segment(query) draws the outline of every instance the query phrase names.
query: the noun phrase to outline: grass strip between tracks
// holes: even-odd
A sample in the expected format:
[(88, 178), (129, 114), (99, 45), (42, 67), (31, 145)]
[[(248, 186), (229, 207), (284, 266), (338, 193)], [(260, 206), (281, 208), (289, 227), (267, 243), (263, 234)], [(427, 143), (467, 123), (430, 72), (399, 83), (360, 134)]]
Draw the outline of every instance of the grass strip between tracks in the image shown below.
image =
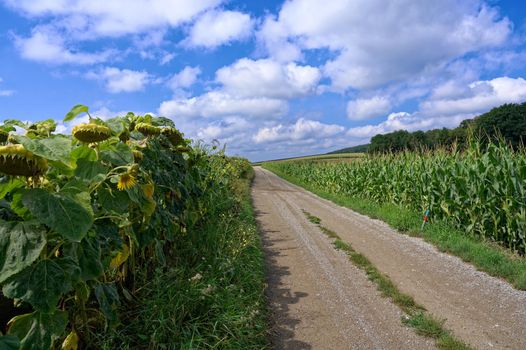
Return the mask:
[(385, 222), (402, 233), (422, 238), (435, 246), (441, 251), (454, 255), (469, 263), (492, 276), (504, 279), (520, 290), (526, 290), (526, 258), (513, 253), (493, 242), (487, 241), (477, 237), (469, 236), (453, 227), (446, 222), (438, 221), (426, 224), (425, 229), (421, 231), (422, 218), (420, 214), (399, 206), (389, 203), (379, 204), (367, 199), (343, 196), (339, 194), (329, 193), (322, 189), (315, 187), (281, 171), (271, 163), (265, 163), (263, 167), (271, 171), (284, 179), (336, 204), (349, 208), (359, 213)]
[(448, 350), (464, 350), (471, 349), (468, 345), (457, 339), (449, 330), (445, 329), (443, 320), (438, 320), (426, 311), (424, 307), (416, 303), (410, 295), (402, 293), (390, 279), (389, 277), (382, 273), (363, 255), (354, 250), (350, 244), (342, 240), (337, 233), (325, 227), (321, 223), (321, 219), (303, 210), (309, 221), (318, 226), (323, 233), (333, 240), (334, 247), (345, 252), (353, 264), (364, 271), (367, 275), (369, 279), (377, 285), (377, 289), (381, 292), (383, 296), (387, 297), (403, 311), (408, 315), (402, 318), (402, 323), (415, 329), (418, 334), (435, 339), (438, 348)]

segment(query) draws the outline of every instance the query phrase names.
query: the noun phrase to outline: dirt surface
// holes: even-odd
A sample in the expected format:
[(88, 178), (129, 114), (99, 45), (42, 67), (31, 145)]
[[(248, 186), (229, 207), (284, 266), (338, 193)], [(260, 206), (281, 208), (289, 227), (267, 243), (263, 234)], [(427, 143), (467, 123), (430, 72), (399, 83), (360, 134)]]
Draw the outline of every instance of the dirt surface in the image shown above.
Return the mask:
[(433, 341), (415, 335), (413, 331), (401, 324), (402, 313), (385, 298), (381, 297), (374, 284), (368, 280), (365, 274), (351, 263), (343, 252), (334, 249), (329, 239), (314, 225), (307, 220), (299, 205), (290, 199), (295, 190), (288, 189), (284, 190), (273, 186), (267, 178), (272, 177), (276, 183), (280, 180), (258, 168), (253, 190), (253, 196), (257, 219), (262, 234), (268, 273), (268, 285), (267, 294), (272, 307), (274, 324), (272, 342), (276, 349), (433, 349)]
[(252, 194), (266, 254), (268, 277), (268, 295), (274, 317), (273, 345), (278, 349), (424, 349), (433, 348), (433, 342), (416, 335), (412, 329), (404, 327), (400, 321), (402, 314), (388, 299), (383, 298), (361, 270), (354, 267), (344, 254), (334, 249), (329, 241), (318, 228), (307, 220), (302, 209), (322, 219), (322, 224), (335, 232), (345, 241), (351, 243), (354, 249), (363, 254), (381, 271), (389, 276), (401, 291), (412, 296), (436, 317), (446, 320), (445, 325), (458, 337), (477, 349), (526, 349), (526, 292), (513, 289), (509, 284), (479, 271), (455, 257), (444, 254), (423, 240), (398, 233), (380, 221), (371, 219), (316, 196), (281, 179), (267, 170), (257, 167)]

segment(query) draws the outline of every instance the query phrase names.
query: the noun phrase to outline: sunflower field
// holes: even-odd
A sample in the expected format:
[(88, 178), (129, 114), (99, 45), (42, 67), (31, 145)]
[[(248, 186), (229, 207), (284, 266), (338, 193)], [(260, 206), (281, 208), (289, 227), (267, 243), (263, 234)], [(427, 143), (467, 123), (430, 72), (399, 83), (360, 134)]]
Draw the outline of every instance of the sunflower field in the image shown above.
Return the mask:
[[(207, 194), (226, 185), (251, 167), (245, 159), (229, 159), (219, 152), (213, 153), (205, 147), (193, 146), (174, 125), (171, 120), (150, 115), (140, 116), (129, 114), (104, 121), (90, 116), (90, 122), (73, 127), (71, 136), (55, 133), (56, 122), (49, 120), (29, 124), (14, 120), (6, 120), (0, 127), (0, 315), (0, 349), (76, 349), (88, 343), (97, 330), (110, 328), (119, 322), (118, 308), (122, 303), (133, 299), (138, 287), (136, 280), (138, 274), (147, 275), (156, 267), (163, 266), (167, 259), (177, 254), (177, 241), (208, 215)], [(66, 116), (65, 121), (70, 121), (81, 113), (87, 113), (89, 108), (78, 104)]]

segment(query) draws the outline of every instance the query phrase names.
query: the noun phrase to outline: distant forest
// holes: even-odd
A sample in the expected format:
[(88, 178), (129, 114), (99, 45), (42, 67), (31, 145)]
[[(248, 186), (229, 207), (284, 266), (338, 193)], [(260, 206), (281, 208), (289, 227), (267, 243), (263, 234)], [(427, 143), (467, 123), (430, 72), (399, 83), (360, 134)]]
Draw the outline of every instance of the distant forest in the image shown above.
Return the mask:
[(475, 118), (462, 121), (458, 128), (450, 129), (446, 128), (411, 132), (401, 130), (385, 134), (379, 134), (373, 137), (370, 144), (341, 149), (329, 153), (367, 152), (376, 153), (397, 152), (407, 150), (435, 149), (442, 147), (449, 147), (455, 143), (460, 147), (464, 147), (470, 137), (476, 137), (483, 145), (492, 142), (497, 142), (502, 139), (516, 149), (526, 144), (526, 102), (521, 104), (505, 104)]

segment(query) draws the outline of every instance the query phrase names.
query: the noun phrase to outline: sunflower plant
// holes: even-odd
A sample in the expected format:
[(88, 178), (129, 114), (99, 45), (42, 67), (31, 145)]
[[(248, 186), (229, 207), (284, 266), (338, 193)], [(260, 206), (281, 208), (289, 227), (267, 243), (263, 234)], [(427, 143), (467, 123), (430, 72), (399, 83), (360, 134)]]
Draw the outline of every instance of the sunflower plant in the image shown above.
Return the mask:
[(7, 119), (0, 128), (0, 302), (2, 308), (0, 348), (17, 349), (47, 349), (61, 345), (68, 350), (88, 346), (95, 330), (119, 324), (117, 308), (125, 300), (132, 299), (135, 291), (134, 276), (139, 271), (146, 274), (153, 259), (161, 266), (167, 254), (174, 254), (174, 242), (188, 227), (198, 222), (205, 212), (199, 199), (209, 184), (206, 152), (195, 149), (169, 119), (129, 113), (125, 116), (103, 120), (90, 116), (87, 106), (77, 105), (63, 118), (67, 123), (82, 113), (89, 113), (89, 123), (73, 126), (72, 135), (56, 134), (56, 122), (50, 120), (29, 124)]

